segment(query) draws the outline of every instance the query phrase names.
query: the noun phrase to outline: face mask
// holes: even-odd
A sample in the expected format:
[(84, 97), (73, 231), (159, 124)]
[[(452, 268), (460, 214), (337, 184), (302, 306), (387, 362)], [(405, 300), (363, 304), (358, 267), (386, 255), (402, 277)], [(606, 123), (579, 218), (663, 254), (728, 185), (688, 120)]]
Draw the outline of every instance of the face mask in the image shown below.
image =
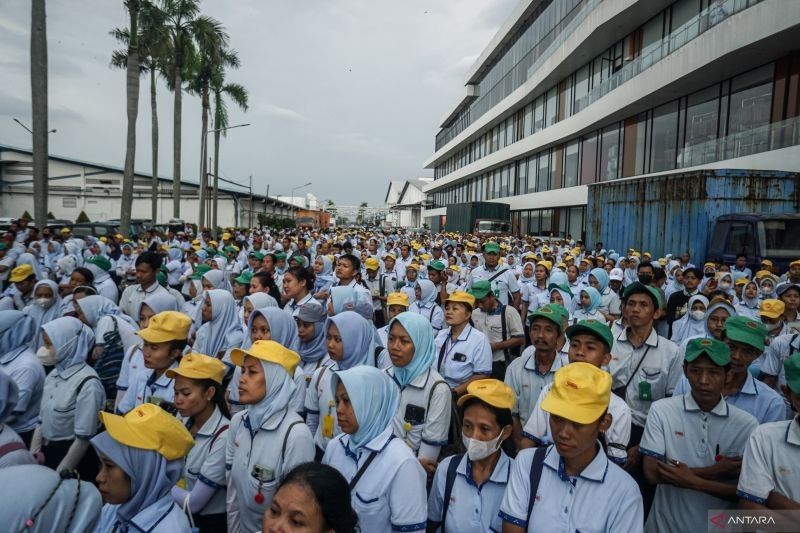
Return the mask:
[(35, 304), (40, 307), (44, 309), (49, 309), (52, 305), (54, 301), (54, 299), (50, 298), (36, 298), (34, 301)]
[(691, 318), (697, 321), (702, 321), (705, 317), (705, 312), (701, 310), (695, 310), (690, 312)]
[(731, 283), (729, 282), (722, 282), (719, 284), (719, 288), (723, 290), (727, 290), (731, 288)]
[(46, 366), (51, 366), (55, 365), (56, 361), (56, 354), (52, 347), (41, 346), (37, 351), (36, 354), (37, 357), (42, 364)]
[(467, 453), (470, 460), (475, 461), (481, 460), (488, 457), (499, 449), (501, 443), (502, 431), (496, 438), (489, 441), (483, 441), (470, 438), (462, 433), (462, 441), (467, 450)]
[(766, 296), (770, 296), (774, 294), (775, 291), (773, 287), (771, 287), (765, 286), (761, 288), (762, 295)]
[(639, 282), (645, 285), (649, 285), (652, 282), (653, 276), (648, 274), (643, 274), (638, 276), (638, 278)]
[(783, 327), (783, 322), (784, 321), (780, 320), (774, 324), (764, 324), (766, 325), (769, 332), (773, 332), (778, 330)]

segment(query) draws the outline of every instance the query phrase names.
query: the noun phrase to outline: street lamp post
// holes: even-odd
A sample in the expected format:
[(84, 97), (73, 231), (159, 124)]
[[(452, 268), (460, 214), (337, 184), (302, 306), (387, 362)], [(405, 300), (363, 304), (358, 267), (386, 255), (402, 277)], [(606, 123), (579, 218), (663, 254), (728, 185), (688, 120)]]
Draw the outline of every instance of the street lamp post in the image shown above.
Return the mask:
[[(290, 192), (290, 203), (293, 204), (294, 192), (295, 191), (306, 187), (312, 185), (312, 184), (313, 183), (309, 182), (302, 185), (292, 188)], [(303, 203), (303, 207), (305, 208), (305, 200)]]
[[(47, 188), (48, 180), (48, 150), (46, 142), (42, 150), (36, 147), (37, 140), (33, 136), (32, 143), (33, 182), (34, 208), (34, 223), (41, 228), (45, 226), (47, 222), (48, 192)], [(33, 135), (33, 130), (24, 124), (18, 118), (13, 118), (13, 121), (26, 130), (29, 134)], [(44, 122), (45, 128), (47, 124), (46, 109), (45, 111)], [(34, 111), (34, 124), (36, 124), (37, 117), (37, 113)], [(47, 132), (48, 134), (52, 133), (56, 133), (56, 129), (52, 129)], [(42, 118), (40, 115), (40, 125)]]
[[(249, 123), (208, 130), (204, 132), (201, 144), (200, 182), (200, 200), (198, 222), (198, 228), (204, 226), (206, 217), (205, 204), (208, 185), (208, 178), (209, 172), (205, 162), (208, 149), (207, 146), (208, 134), (252, 125)], [(218, 177), (214, 175), (212, 214), (211, 220), (212, 224), (212, 234), (216, 236), (217, 218), (218, 186)]]

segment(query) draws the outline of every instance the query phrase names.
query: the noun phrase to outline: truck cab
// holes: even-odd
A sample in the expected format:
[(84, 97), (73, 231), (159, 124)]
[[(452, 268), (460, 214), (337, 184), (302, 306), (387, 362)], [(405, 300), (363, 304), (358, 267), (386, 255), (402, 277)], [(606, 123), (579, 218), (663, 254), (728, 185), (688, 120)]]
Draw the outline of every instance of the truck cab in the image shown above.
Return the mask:
[(706, 257), (710, 260), (722, 261), (727, 264), (732, 264), (738, 254), (746, 254), (748, 266), (757, 270), (763, 258), (772, 260), (778, 273), (787, 269), (790, 262), (800, 258), (800, 214), (769, 214), (747, 213), (720, 216), (716, 222)]
[(473, 228), (472, 234), (477, 236), (486, 237), (505, 236), (511, 234), (511, 224), (508, 220), (492, 219), (476, 219)]

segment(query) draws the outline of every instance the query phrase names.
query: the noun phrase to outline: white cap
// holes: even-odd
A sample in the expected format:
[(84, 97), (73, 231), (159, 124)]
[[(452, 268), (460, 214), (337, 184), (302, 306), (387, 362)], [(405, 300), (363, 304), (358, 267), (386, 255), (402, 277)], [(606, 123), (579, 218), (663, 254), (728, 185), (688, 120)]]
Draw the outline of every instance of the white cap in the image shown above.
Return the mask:
[(615, 268), (610, 271), (609, 276), (609, 280), (623, 281), (623, 272), (620, 268)]

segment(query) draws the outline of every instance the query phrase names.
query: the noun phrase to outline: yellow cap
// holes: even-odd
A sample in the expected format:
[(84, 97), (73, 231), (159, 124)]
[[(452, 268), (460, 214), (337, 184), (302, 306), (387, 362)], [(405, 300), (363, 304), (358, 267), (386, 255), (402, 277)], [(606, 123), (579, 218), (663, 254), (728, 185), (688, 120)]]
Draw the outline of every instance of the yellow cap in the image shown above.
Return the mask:
[(365, 268), (371, 270), (377, 270), (379, 267), (379, 262), (377, 258), (375, 257), (368, 257), (364, 263), (365, 264)]
[(218, 242), (214, 240), (210, 240), (212, 241), (209, 241), (209, 245), (214, 247), (215, 249), (218, 245)]
[(645, 257), (652, 258), (652, 254), (649, 252), (644, 252), (642, 255)]
[(566, 262), (574, 260), (574, 258), (573, 256), (569, 254), (565, 254), (562, 258), (563, 261)]
[(740, 278), (739, 278), (735, 281), (735, 285), (737, 286), (741, 285), (745, 285), (749, 283), (750, 281), (748, 278), (744, 277)]
[(222, 234), (222, 239), (225, 240), (231, 239), (231, 234), (227, 232), (226, 232)]
[(116, 239), (119, 240), (123, 239), (123, 235), (119, 233), (118, 233), (114, 235), (115, 240)]
[(796, 266), (800, 266), (800, 259), (792, 261), (789, 265), (789, 267)]
[(759, 280), (767, 276), (771, 276), (772, 274), (770, 271), (766, 270), (760, 270), (754, 275), (755, 279)]
[(782, 316), (785, 311), (785, 305), (783, 301), (776, 299), (767, 299), (762, 301), (759, 312), (760, 316), (772, 319), (776, 319)]
[(248, 350), (237, 349), (231, 350), (231, 361), (238, 366), (243, 366), (245, 356), (250, 356), (260, 360), (277, 364), (283, 367), (290, 376), (293, 376), (296, 368), (300, 361), (299, 355), (295, 352), (274, 341), (268, 340), (256, 340)]
[(666, 258), (659, 258), (657, 263), (663, 267), (667, 265), (667, 261)]
[(23, 264), (14, 268), (11, 272), (9, 279), (10, 282), (14, 283), (19, 282), (25, 280), (31, 276), (35, 274), (33, 267), (29, 264)]
[(155, 451), (169, 461), (179, 459), (186, 456), (194, 445), (194, 441), (190, 433), (181, 422), (158, 406), (150, 403), (144, 403), (134, 408), (125, 415), (121, 416), (101, 411), (100, 416), (106, 430), (113, 439), (122, 444), (135, 448)]
[(467, 393), (459, 398), (457, 402), (457, 406), (462, 406), (466, 401), (472, 398), (476, 398), (494, 407), (511, 410), (514, 407), (516, 398), (514, 391), (507, 385), (503, 382), (495, 379), (480, 379), (469, 383), (467, 387)]
[(182, 357), (178, 368), (166, 370), (166, 374), (168, 378), (173, 379), (177, 376), (180, 376), (192, 379), (210, 379), (222, 385), (224, 376), (226, 372), (226, 367), (224, 363), (218, 359), (202, 354), (192, 352)]
[(99, 239), (101, 242), (105, 243), (109, 242), (108, 241), (107, 237), (103, 236), (102, 235)]
[(70, 228), (66, 227), (65, 227), (60, 230), (61, 235), (62, 234), (66, 234), (71, 232)]
[(431, 255), (427, 253), (423, 253), (425, 254), (421, 254), (420, 257), (423, 261), (426, 261), (431, 259)]
[(420, 269), (417, 263), (410, 263), (410, 264), (406, 266), (406, 270), (411, 269), (415, 269), (413, 270), (419, 271)]
[(200, 244), (200, 243), (199, 239), (194, 239), (191, 244), (194, 245), (195, 245), (199, 246)]
[(187, 315), (183, 313), (175, 311), (164, 311), (153, 316), (150, 320), (147, 328), (138, 331), (138, 335), (147, 342), (152, 343), (162, 343), (177, 340), (184, 340), (188, 338), (189, 330), (192, 324), (192, 319)]
[(390, 258), (394, 260), (396, 260), (396, 255), (392, 252), (386, 253), (383, 257), (384, 260), (388, 258)]
[(773, 267), (773, 263), (771, 260), (767, 259), (763, 259), (761, 262), (761, 265), (764, 266), (769, 267), (769, 268)]
[(455, 291), (449, 295), (445, 302), (454, 302), (463, 303), (468, 305), (473, 309), (475, 305), (475, 297), (467, 292), (463, 291)]
[(398, 305), (406, 307), (410, 307), (409, 296), (406, 292), (394, 292), (387, 295), (387, 306)]
[(575, 362), (560, 368), (555, 374), (552, 388), (541, 403), (542, 410), (580, 424), (588, 424), (596, 421), (607, 410), (610, 399), (612, 378), (609, 373), (591, 364), (583, 362)]
[(449, 265), (448, 268), (449, 269), (455, 272), (460, 272), (461, 268), (457, 265)]
[(542, 266), (547, 269), (548, 272), (552, 270), (552, 261), (542, 260), (537, 262), (537, 266)]

